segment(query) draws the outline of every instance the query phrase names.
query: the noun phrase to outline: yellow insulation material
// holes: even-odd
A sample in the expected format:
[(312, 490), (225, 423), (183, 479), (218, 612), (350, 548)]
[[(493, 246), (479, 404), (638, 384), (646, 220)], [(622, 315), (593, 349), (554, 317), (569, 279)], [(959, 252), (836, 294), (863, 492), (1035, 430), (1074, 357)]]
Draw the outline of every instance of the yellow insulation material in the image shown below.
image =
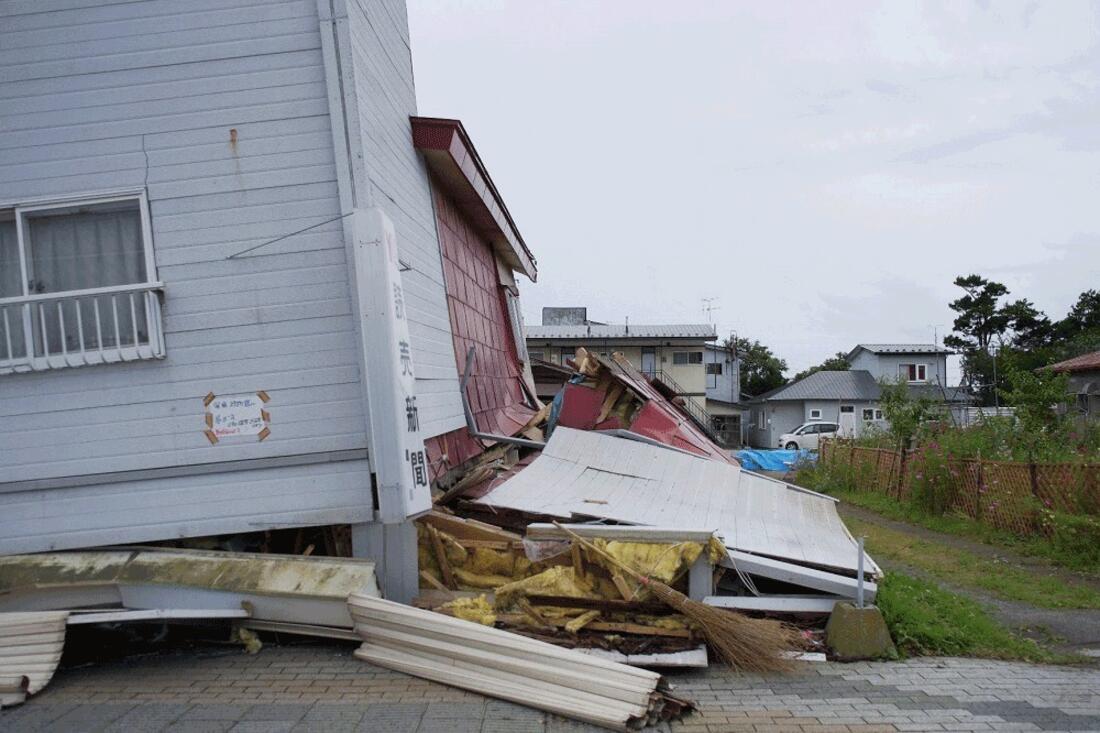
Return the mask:
[[(532, 572), (532, 564), (522, 552), (484, 547), (465, 548), (460, 541), (440, 530), (438, 533), (453, 574), (460, 588), (473, 589), (491, 589), (525, 577)], [(430, 536), (425, 526), (417, 522), (419, 568), (441, 582), (442, 575)], [(424, 587), (433, 587), (428, 583), (422, 581)]]
[(441, 606), (457, 618), (489, 626), (494, 626), (497, 617), (484, 594), (474, 598), (460, 598), (446, 603)]
[[(670, 584), (683, 575), (698, 558), (705, 548), (701, 543), (687, 542), (675, 544), (663, 544), (619, 541), (609, 541), (602, 539), (594, 539), (593, 544), (635, 571), (665, 583)], [(606, 566), (611, 563), (590, 552), (589, 559)], [(613, 567), (608, 569), (618, 571)]]
[(496, 608), (501, 609), (508, 608), (518, 598), (530, 595), (542, 595), (597, 599), (602, 598), (591, 578), (582, 574), (578, 577), (573, 567), (555, 566), (533, 576), (498, 587), (495, 592)]

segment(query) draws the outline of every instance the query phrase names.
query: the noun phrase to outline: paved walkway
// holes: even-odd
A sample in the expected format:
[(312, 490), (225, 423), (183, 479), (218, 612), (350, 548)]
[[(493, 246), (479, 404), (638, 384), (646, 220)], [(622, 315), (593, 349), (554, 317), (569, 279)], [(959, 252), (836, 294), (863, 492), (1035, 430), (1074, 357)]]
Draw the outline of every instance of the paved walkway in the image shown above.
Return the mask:
[[(596, 729), (546, 714), (381, 669), (354, 659), (351, 644), (320, 643), (296, 646), (268, 646), (252, 657), (234, 649), (217, 648), (146, 656), (59, 671), (47, 689), (20, 707), (0, 711), (0, 731), (175, 731), (195, 733), (305, 731), (371, 731), (515, 733)], [(699, 702), (700, 711), (671, 727), (675, 731), (863, 731), (991, 731), (1024, 730), (1100, 731), (1100, 670), (954, 659), (926, 659), (897, 663), (804, 663), (794, 675), (740, 677), (720, 668), (670, 675), (677, 690)]]

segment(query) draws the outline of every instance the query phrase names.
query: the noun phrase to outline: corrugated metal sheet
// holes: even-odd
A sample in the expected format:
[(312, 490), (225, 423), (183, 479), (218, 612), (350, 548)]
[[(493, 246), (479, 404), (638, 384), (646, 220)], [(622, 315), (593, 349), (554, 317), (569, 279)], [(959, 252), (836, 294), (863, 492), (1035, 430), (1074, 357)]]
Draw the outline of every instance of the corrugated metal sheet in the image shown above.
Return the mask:
[(657, 691), (661, 675), (572, 651), (516, 634), (379, 599), (353, 595), (348, 601), (356, 628), (365, 642), (355, 655), (366, 661), (395, 670), (623, 731), (633, 722), (640, 728), (651, 714), (660, 719), (663, 701)]
[(549, 339), (569, 339), (678, 338), (712, 339), (717, 337), (714, 324), (702, 324), (610, 325), (591, 325), (530, 325), (525, 327), (528, 340)]
[(0, 613), (0, 680), (27, 678), (26, 694), (33, 694), (44, 688), (51, 678), (61, 658), (65, 637), (67, 612), (41, 611), (21, 613)]
[[(544, 450), (529, 466), (475, 502), (479, 504), (565, 518), (596, 517), (627, 523), (717, 531), (729, 548), (815, 566), (854, 572), (857, 566), (857, 546), (840, 519), (832, 499), (726, 464), (651, 445), (592, 432), (558, 427)], [(867, 573), (878, 573), (878, 567), (867, 557)]]

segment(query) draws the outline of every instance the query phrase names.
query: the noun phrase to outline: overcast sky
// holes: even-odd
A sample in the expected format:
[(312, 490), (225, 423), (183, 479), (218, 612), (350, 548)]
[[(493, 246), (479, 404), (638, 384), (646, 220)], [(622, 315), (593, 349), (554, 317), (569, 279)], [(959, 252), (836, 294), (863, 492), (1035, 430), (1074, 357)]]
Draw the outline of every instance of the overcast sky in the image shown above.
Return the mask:
[(1100, 2), (872, 3), (408, 0), (420, 114), (462, 119), (539, 264), (539, 283), (521, 283), (526, 319), (537, 324), (544, 305), (586, 305), (593, 320), (640, 323), (705, 322), (702, 298), (714, 298), (716, 327), (763, 341), (789, 362), (789, 374), (859, 342), (930, 341), (950, 330), (954, 276), (975, 272), (1006, 282), (1015, 297), (1027, 297), (1054, 318), (1061, 317), (1083, 289), (1100, 286)]

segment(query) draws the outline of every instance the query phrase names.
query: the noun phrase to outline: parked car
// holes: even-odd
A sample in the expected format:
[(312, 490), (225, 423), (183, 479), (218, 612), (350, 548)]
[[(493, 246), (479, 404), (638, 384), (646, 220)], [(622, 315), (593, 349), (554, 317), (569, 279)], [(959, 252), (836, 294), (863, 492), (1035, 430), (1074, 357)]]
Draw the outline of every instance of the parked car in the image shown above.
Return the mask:
[(814, 421), (816, 422), (805, 423), (790, 433), (781, 435), (778, 442), (778, 448), (792, 450), (817, 450), (819, 446), (819, 441), (822, 436), (831, 437), (835, 436), (839, 428), (838, 423)]

